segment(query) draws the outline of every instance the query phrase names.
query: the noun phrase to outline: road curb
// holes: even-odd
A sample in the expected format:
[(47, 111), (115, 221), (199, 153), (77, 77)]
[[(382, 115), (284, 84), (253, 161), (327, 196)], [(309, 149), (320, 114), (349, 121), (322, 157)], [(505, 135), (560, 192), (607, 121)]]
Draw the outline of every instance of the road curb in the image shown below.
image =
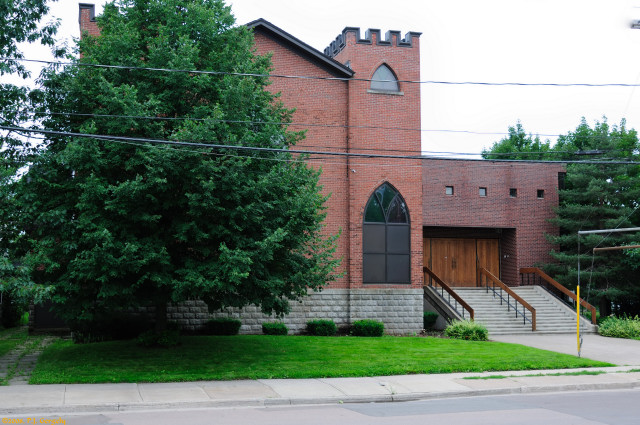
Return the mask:
[(214, 408), (245, 408), (289, 406), (366, 403), (386, 403), (419, 401), (437, 399), (486, 396), (564, 392), (631, 389), (640, 388), (640, 382), (619, 382), (615, 383), (583, 383), (540, 386), (526, 386), (463, 391), (408, 393), (402, 394), (376, 395), (363, 395), (335, 397), (299, 398), (275, 398), (253, 399), (218, 400), (176, 402), (164, 402), (150, 403), (146, 402), (126, 403), (104, 403), (50, 406), (30, 406), (6, 408), (0, 408), (0, 415), (18, 415), (35, 413), (58, 414), (98, 412), (116, 412), (150, 410), (187, 409)]

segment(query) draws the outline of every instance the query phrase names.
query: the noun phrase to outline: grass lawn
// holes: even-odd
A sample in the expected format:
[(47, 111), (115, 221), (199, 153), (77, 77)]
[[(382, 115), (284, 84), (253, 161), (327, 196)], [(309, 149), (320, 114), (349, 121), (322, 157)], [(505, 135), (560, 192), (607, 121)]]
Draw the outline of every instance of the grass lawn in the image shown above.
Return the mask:
[(9, 329), (0, 330), (0, 356), (3, 356), (8, 353), (19, 344), (27, 340), (27, 328), (11, 328)]
[(274, 378), (304, 378), (374, 376), (402, 374), (497, 371), (610, 366), (609, 364), (523, 346), (496, 342), (474, 342), (434, 338), (390, 337), (376, 338), (244, 335), (231, 337), (205, 336), (183, 337), (181, 346), (165, 349), (149, 349), (138, 347), (134, 341), (121, 341), (76, 345), (69, 341), (58, 341), (46, 348), (30, 378), (32, 384), (121, 382), (161, 382)]

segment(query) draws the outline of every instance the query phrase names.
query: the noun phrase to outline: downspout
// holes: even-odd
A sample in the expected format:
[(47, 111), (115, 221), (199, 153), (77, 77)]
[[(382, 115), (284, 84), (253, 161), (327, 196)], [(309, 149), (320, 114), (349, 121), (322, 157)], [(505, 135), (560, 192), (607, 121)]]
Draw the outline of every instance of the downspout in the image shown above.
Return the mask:
[[(346, 257), (347, 255), (347, 270), (348, 274), (347, 291), (347, 324), (351, 327), (352, 319), (351, 315), (352, 305), (352, 285), (353, 269), (351, 259), (351, 236), (352, 228), (351, 223), (352, 193), (351, 180), (350, 176), (351, 172), (351, 157), (347, 154), (346, 161), (346, 170), (347, 196), (347, 235), (348, 239)], [(347, 94), (346, 98), (347, 102), (346, 113), (346, 122), (347, 126), (346, 131), (346, 152), (350, 154), (350, 146), (351, 128), (350, 113), (351, 107), (350, 96), (351, 80), (346, 80), (346, 87)]]

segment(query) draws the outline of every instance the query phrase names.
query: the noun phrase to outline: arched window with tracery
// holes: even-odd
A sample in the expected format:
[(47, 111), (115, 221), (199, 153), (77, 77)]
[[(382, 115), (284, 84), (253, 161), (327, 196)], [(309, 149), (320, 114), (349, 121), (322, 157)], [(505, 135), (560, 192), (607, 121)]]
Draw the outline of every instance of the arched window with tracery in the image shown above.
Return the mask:
[(410, 221), (409, 213), (406, 203), (398, 191), (388, 183), (384, 183), (376, 189), (369, 199), (366, 205), (363, 224), (363, 283), (410, 283)]

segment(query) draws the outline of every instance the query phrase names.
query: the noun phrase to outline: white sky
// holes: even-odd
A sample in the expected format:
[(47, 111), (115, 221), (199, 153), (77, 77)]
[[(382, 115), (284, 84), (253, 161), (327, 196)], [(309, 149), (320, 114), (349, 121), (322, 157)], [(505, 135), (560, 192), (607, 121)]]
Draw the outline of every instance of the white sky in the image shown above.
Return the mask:
[[(321, 51), (347, 26), (392, 30), (421, 32), (421, 80), (544, 83), (640, 83), (640, 29), (630, 29), (631, 20), (640, 19), (640, 0), (406, 0), (395, 2), (376, 0), (325, 0), (321, 2), (294, 0), (229, 0), (239, 25), (262, 17)], [(472, 132), (504, 133), (520, 119), (527, 132), (544, 135), (563, 134), (575, 129), (583, 115), (591, 124), (605, 116), (612, 125), (625, 117), (629, 126), (640, 130), (640, 88), (529, 87), (459, 86), (424, 84), (422, 88), (422, 129), (427, 130), (464, 130)], [(500, 139), (501, 135), (472, 134), (426, 131), (422, 135), (423, 150), (429, 152), (478, 152)], [(78, 1), (60, 0), (52, 5), (52, 15), (62, 20), (60, 38), (78, 36)], [(24, 48), (26, 58), (44, 58), (48, 51), (36, 45)], [(98, 14), (106, 0), (95, 0)]]

